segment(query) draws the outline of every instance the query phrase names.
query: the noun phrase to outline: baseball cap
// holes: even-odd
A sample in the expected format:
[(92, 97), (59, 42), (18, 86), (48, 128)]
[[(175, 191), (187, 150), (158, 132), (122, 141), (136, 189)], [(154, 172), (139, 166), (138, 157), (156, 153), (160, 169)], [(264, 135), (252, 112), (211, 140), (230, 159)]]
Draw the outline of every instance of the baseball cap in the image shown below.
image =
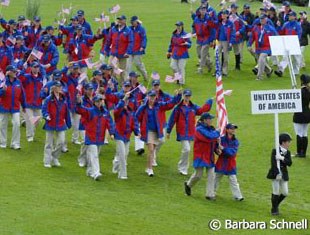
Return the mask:
[(10, 19), (8, 22), (9, 25), (12, 25), (17, 24), (15, 20), (14, 19)]
[(177, 26), (183, 26), (185, 24), (181, 21), (178, 21), (174, 24)]
[(289, 1), (285, 1), (281, 4), (284, 6), (289, 7), (290, 6), (290, 2)]
[(84, 85), (84, 89), (87, 90), (91, 90), (92, 89), (93, 91), (94, 88), (92, 84), (91, 83), (87, 83)]
[(131, 18), (131, 22), (137, 21), (139, 19), (138, 16), (132, 16)]
[(243, 8), (246, 9), (250, 9), (250, 5), (248, 4), (244, 4)]
[(49, 30), (54, 30), (54, 27), (52, 26), (47, 26), (46, 28), (47, 32)]
[(191, 90), (187, 89), (186, 88), (183, 92), (183, 95), (186, 96), (192, 96), (192, 94)]
[(77, 25), (75, 29), (78, 30), (82, 30), (83, 29), (82, 25), (78, 24), (80, 25)]
[(223, 9), (222, 14), (228, 15), (229, 13), (229, 11), (228, 10), (224, 10)]
[(208, 113), (204, 113), (200, 116), (200, 120), (209, 119), (213, 119), (214, 117), (214, 116)]
[(258, 17), (261, 19), (263, 19), (267, 18), (267, 15), (266, 14), (262, 14)]
[(53, 71), (53, 77), (54, 79), (58, 79), (62, 77), (62, 74), (60, 70), (57, 69)]
[(45, 42), (49, 42), (51, 38), (49, 35), (44, 35), (42, 41)]
[(129, 73), (129, 77), (138, 77), (141, 75), (138, 74), (134, 71), (133, 71)]
[(120, 15), (122, 16), (118, 16), (117, 19), (120, 20), (126, 20), (127, 19), (125, 15)]
[(292, 11), (289, 13), (289, 16), (295, 16), (296, 17), (297, 16), (296, 12)]
[(238, 5), (236, 3), (232, 3), (231, 6), (231, 8), (238, 8)]
[(150, 90), (148, 93), (148, 96), (156, 96), (156, 92), (154, 90)]
[(78, 17), (77, 16), (73, 16), (69, 19), (72, 21), (73, 20), (77, 21), (78, 19)]
[(16, 38), (16, 40), (24, 40), (24, 37), (21, 35), (17, 35)]
[(102, 75), (102, 72), (100, 70), (97, 70), (93, 71), (93, 76)]
[(72, 66), (73, 69), (77, 69), (81, 67), (80, 66), (79, 63), (73, 63)]
[(238, 127), (238, 126), (232, 123), (229, 123), (226, 125), (226, 129), (237, 129)]
[(93, 98), (93, 102), (100, 101), (98, 100), (103, 100), (103, 96), (99, 94), (95, 95)]
[(8, 65), (6, 68), (6, 72), (11, 71), (17, 71), (17, 68), (13, 65)]
[(20, 22), (21, 21), (25, 21), (26, 19), (26, 17), (22, 15), (21, 15), (19, 16), (18, 17), (18, 21)]
[(153, 80), (152, 83), (153, 86), (158, 85), (160, 85), (160, 80)]
[(39, 67), (41, 65), (36, 61), (35, 61), (31, 63), (31, 67)]
[(84, 16), (84, 11), (82, 10), (78, 10), (77, 12), (77, 16)]
[(42, 20), (41, 19), (39, 16), (35, 16), (34, 19), (34, 21), (38, 22)]
[(53, 84), (53, 86), (61, 87), (62, 85), (60, 81), (55, 81)]
[(128, 81), (124, 81), (123, 83), (123, 86), (131, 86), (131, 82), (127, 80)]

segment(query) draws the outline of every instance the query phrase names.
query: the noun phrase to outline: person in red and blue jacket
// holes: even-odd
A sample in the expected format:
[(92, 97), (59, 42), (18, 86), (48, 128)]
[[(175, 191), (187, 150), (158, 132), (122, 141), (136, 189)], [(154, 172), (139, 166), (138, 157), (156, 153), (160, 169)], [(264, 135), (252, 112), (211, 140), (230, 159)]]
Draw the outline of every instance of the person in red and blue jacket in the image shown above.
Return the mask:
[[(49, 168), (53, 165), (54, 166), (60, 166), (59, 158), (64, 144), (65, 144), (65, 131), (71, 127), (71, 122), (70, 115), (67, 103), (66, 98), (61, 91), (62, 84), (57, 80), (51, 88), (51, 93), (44, 101), (42, 107), (42, 116), (46, 121), (43, 128), (46, 132), (46, 140), (44, 150), (44, 167)], [(54, 147), (54, 135), (56, 135), (56, 144)]]
[[(297, 21), (297, 16), (296, 12), (292, 11), (289, 14), (289, 21), (285, 22), (279, 31), (278, 31), (280, 35), (297, 35), (299, 40), (301, 39), (302, 32), (302, 28), (300, 22)], [(302, 56), (300, 55), (292, 55), (291, 57), (292, 59), (293, 71), (295, 75), (299, 74), (300, 67), (302, 60)], [(288, 57), (284, 56), (282, 60), (279, 64), (279, 70), (274, 73), (280, 77), (282, 77), (283, 73), (288, 65), (289, 61), (288, 62)]]
[[(50, 95), (51, 87), (58, 81), (60, 81), (62, 86), (61, 93), (67, 97), (68, 89), (66, 83), (64, 83), (61, 79), (63, 75), (61, 71), (56, 69), (56, 70), (53, 71), (52, 78), (53, 80), (48, 82), (45, 84), (43, 86), (40, 92), (40, 96), (43, 100), (44, 99)], [(67, 100), (66, 102), (68, 102)]]
[(238, 7), (239, 6), (235, 3), (234, 3), (232, 4), (231, 5), (231, 12), (229, 18), (230, 21), (234, 24), (235, 30), (235, 35), (234, 40), (232, 44), (232, 47), (234, 51), (235, 57), (235, 68), (236, 70), (240, 70), (241, 55), (241, 52), (243, 44), (243, 35), (245, 34), (246, 30), (246, 28), (243, 20), (239, 15), (237, 11)]
[(29, 47), (28, 49), (24, 44), (24, 39), (22, 35), (18, 35), (16, 38), (16, 43), (12, 48), (14, 60), (17, 64), (18, 61), (23, 59), (26, 52), (29, 51)]
[(187, 175), (188, 171), (189, 163), (189, 155), (191, 147), (190, 146), (190, 142), (194, 140), (195, 128), (195, 117), (200, 115), (203, 113), (207, 112), (211, 109), (213, 101), (212, 99), (208, 99), (205, 104), (201, 107), (191, 102), (192, 91), (186, 88), (183, 92), (183, 99), (174, 109), (170, 116), (167, 127), (167, 138), (170, 138), (170, 134), (175, 124), (176, 124), (177, 140), (181, 142), (182, 148), (181, 155), (178, 164), (178, 169), (179, 173), (183, 175)]
[(67, 26), (60, 24), (59, 26), (59, 30), (60, 34), (66, 35), (65, 36), (65, 42), (63, 46), (64, 46), (64, 50), (63, 53), (66, 54), (68, 53), (68, 46), (71, 39), (75, 37), (74, 36), (76, 31), (77, 26), (79, 25), (77, 16), (73, 16), (71, 19), (71, 24)]
[[(114, 118), (116, 129), (115, 127), (115, 132), (116, 152), (115, 157), (113, 161), (113, 172), (118, 174), (118, 179), (127, 179), (127, 158), (129, 153), (130, 139), (132, 132), (134, 132), (135, 136), (139, 136), (139, 127), (137, 119), (135, 117), (136, 102), (134, 98), (130, 92), (126, 92), (123, 99), (120, 99), (113, 112), (114, 114)], [(131, 87), (130, 81), (125, 81), (123, 86), (127, 86)]]
[(82, 107), (81, 102), (81, 98), (78, 96), (76, 111), (85, 119), (86, 123), (85, 128), (86, 132), (85, 139), (85, 145), (87, 145), (87, 176), (91, 176), (94, 180), (98, 180), (102, 175), (100, 172), (99, 157), (100, 149), (103, 144), (104, 146), (105, 134), (107, 129), (110, 134), (111, 139), (114, 139), (115, 127), (109, 112), (104, 106), (104, 97), (99, 94), (94, 96), (93, 101), (94, 106), (91, 108)]
[(43, 29), (41, 23), (41, 19), (39, 16), (35, 16), (32, 23), (31, 27), (28, 27), (28, 31), (24, 33), (25, 39), (25, 45), (29, 48), (31, 49), (37, 46), (37, 42), (39, 39), (41, 35), (41, 33)]
[(138, 16), (132, 16), (131, 19), (131, 24), (130, 29), (132, 30), (133, 36), (133, 42), (134, 42), (132, 54), (130, 55), (129, 56), (127, 63), (127, 71), (128, 73), (132, 71), (132, 67), (133, 63), (137, 66), (136, 67), (141, 73), (145, 80), (149, 79), (147, 78), (147, 72), (144, 64), (142, 60), (142, 57), (145, 53), (146, 48), (147, 44), (147, 37), (145, 28), (142, 26), (142, 22), (139, 20)]
[(16, 150), (20, 150), (20, 108), (25, 109), (25, 95), (24, 90), (20, 81), (16, 76), (17, 72), (16, 67), (12, 65), (8, 65), (6, 69), (6, 73), (5, 80), (0, 81), (0, 130), (1, 128), (0, 135), (0, 148), (7, 148), (7, 136), (8, 120), (10, 115), (12, 115), (12, 131), (11, 148)]
[(133, 33), (130, 29), (126, 24), (126, 16), (122, 15), (122, 16), (117, 17), (117, 23), (110, 31), (107, 42), (105, 51), (107, 52), (110, 51), (110, 56), (117, 57), (117, 58), (119, 62), (119, 68), (124, 71), (121, 74), (121, 81), (127, 80), (127, 74), (126, 70), (127, 64), (127, 58), (132, 54), (134, 42), (133, 39)]
[(40, 71), (40, 64), (37, 62), (33, 62), (31, 65), (31, 73), (26, 73), (22, 70), (18, 78), (21, 80), (23, 87), (26, 92), (25, 93), (26, 102), (25, 109), (27, 115), (25, 119), (26, 123), (26, 136), (28, 142), (33, 142), (35, 133), (35, 124), (32, 120), (37, 117), (41, 116), (42, 99), (40, 96), (40, 92), (42, 88), (43, 84), (44, 75)]
[(6, 45), (5, 44), (3, 37), (3, 33), (0, 33), (0, 56), (1, 60), (0, 61), (0, 72), (3, 71), (1, 72), (5, 73), (7, 66), (12, 64), (14, 60), (13, 57), (13, 53), (11, 48)]
[(235, 200), (240, 201), (244, 200), (243, 196), (242, 196), (237, 178), (237, 174), (236, 161), (237, 153), (239, 146), (239, 142), (235, 135), (235, 130), (239, 127), (229, 122), (226, 126), (225, 135), (221, 137), (219, 147), (219, 154), (218, 159), (215, 166), (215, 191), (217, 191), (219, 187), (220, 182), (223, 176), (226, 175), (229, 177), (231, 191)]
[(56, 36), (55, 37), (54, 32), (55, 28), (52, 26), (47, 26), (43, 32), (41, 33), (42, 35), (39, 39), (37, 44), (40, 44), (42, 41), (44, 37), (44, 35), (49, 35), (53, 44), (57, 46), (63, 45), (62, 44), (63, 39), (63, 35), (64, 34), (60, 33)]
[(282, 3), (282, 7), (285, 9), (282, 11), (280, 11), (278, 15), (279, 23), (278, 25), (284, 25), (285, 22), (289, 21), (289, 15), (291, 11), (292, 13), (291, 5), (289, 1), (285, 1)]
[[(83, 141), (81, 145), (80, 152), (78, 159), (78, 163), (80, 167), (85, 167), (87, 164), (87, 146), (83, 143), (85, 143), (85, 126), (87, 123), (87, 119), (84, 118), (86, 117), (81, 117), (80, 121), (79, 128), (82, 138)], [(94, 88), (92, 84), (90, 83), (85, 83), (83, 87), (84, 96), (83, 94), (82, 99), (82, 101), (81, 102), (83, 107), (90, 108), (94, 107), (93, 106), (93, 100), (92, 102), (94, 92)]]
[(201, 73), (203, 72), (203, 67), (207, 65), (208, 71), (211, 71), (212, 64), (211, 59), (209, 52), (209, 48), (212, 47), (216, 35), (216, 31), (215, 27), (216, 25), (213, 20), (207, 13), (207, 8), (205, 7), (200, 7), (199, 9), (200, 15), (195, 17), (193, 24), (193, 34), (196, 34), (197, 40), (196, 42), (197, 46), (197, 53), (199, 61), (199, 65), (198, 72)]
[(194, 140), (194, 149), (193, 166), (195, 169), (195, 171), (187, 182), (184, 182), (185, 192), (189, 197), (191, 194), (191, 189), (201, 178), (205, 167), (207, 169), (208, 179), (207, 177), (206, 198), (208, 200), (215, 200), (214, 183), (215, 151), (216, 152), (218, 151), (217, 144), (221, 133), (212, 126), (212, 120), (214, 116), (208, 113), (203, 113), (200, 118), (196, 126), (196, 130)]
[(57, 68), (57, 65), (59, 61), (59, 53), (57, 48), (51, 41), (51, 39), (49, 35), (44, 35), (42, 41), (42, 43), (35, 48), (37, 50), (43, 53), (42, 58), (41, 56), (40, 63), (45, 67), (46, 71), (46, 74), (48, 77), (52, 75), (53, 71)]
[(222, 58), (221, 61), (223, 61), (222, 64), (222, 76), (227, 76), (228, 72), (228, 67), (229, 51), (232, 47), (232, 45), (235, 40), (235, 33), (236, 33), (234, 25), (228, 18), (229, 14), (229, 10), (224, 10), (219, 13), (221, 15), (221, 19), (218, 25), (216, 38), (219, 42), (219, 51)]
[(93, 35), (92, 28), (91, 30), (91, 26), (85, 19), (84, 14), (85, 14), (83, 10), (78, 10), (77, 13), (78, 23), (84, 28), (85, 34), (92, 35)]
[(118, 82), (116, 78), (112, 76), (113, 69), (110, 65), (104, 64), (102, 64), (100, 68), (100, 70), (102, 73), (102, 77), (104, 81), (105, 87), (106, 90), (109, 82), (109, 81), (113, 83), (113, 87), (114, 87), (112, 91), (115, 92), (119, 91), (118, 90)]
[(94, 42), (99, 39), (96, 36), (84, 34), (83, 29), (81, 25), (76, 26), (76, 33), (75, 33), (73, 38), (71, 38), (68, 47), (69, 61), (75, 62), (79, 61), (80, 68), (84, 70), (81, 70), (84, 72), (87, 66), (85, 60), (89, 58), (90, 57), (90, 53), (93, 47)]
[[(252, 45), (254, 41), (255, 43), (255, 52), (258, 56), (258, 68), (257, 68), (255, 73), (257, 74), (257, 80), (261, 80), (263, 77), (264, 70), (269, 78), (273, 71), (269, 66), (266, 60), (267, 57), (271, 55), (271, 50), (269, 40), (269, 36), (274, 36), (278, 35), (277, 31), (271, 25), (267, 24), (267, 16), (263, 14), (260, 17), (260, 24), (255, 26), (252, 30), (252, 33), (249, 40), (247, 45), (249, 49)], [(255, 69), (253, 69), (254, 73)]]
[(191, 16), (192, 20), (195, 20), (195, 18), (200, 16), (201, 13), (200, 10), (201, 7), (205, 7), (207, 10), (208, 15), (214, 19), (212, 20), (216, 20), (217, 14), (216, 15), (216, 10), (211, 6), (209, 5), (208, 0), (201, 0), (201, 4), (200, 7), (197, 8), (195, 12), (193, 11), (191, 11)]
[(186, 62), (189, 57), (188, 49), (191, 47), (191, 40), (188, 38), (184, 38), (187, 33), (184, 30), (184, 24), (182, 21), (178, 21), (175, 25), (176, 25), (176, 29), (177, 30), (173, 31), (168, 50), (167, 57), (169, 60), (171, 57), (171, 62), (170, 67), (173, 69), (174, 73), (178, 73), (182, 77), (179, 81), (180, 84), (185, 84), (185, 72)]
[(62, 71), (63, 77), (62, 75), (61, 81), (66, 84), (68, 92), (67, 95), (68, 104), (70, 112), (70, 114), (72, 125), (72, 143), (80, 145), (81, 143), (79, 140), (80, 135), (79, 128), (80, 119), (80, 115), (75, 112), (76, 98), (78, 91), (77, 89), (79, 81), (80, 75), (80, 70), (79, 72), (80, 67), (78, 63), (72, 63), (74, 64), (70, 64), (70, 68), (69, 69), (66, 65), (63, 69)]
[(14, 19), (10, 19), (7, 23), (2, 17), (0, 20), (1, 27), (5, 29), (5, 30), (3, 33), (3, 37), (5, 42), (7, 46), (12, 46), (14, 45), (14, 41), (15, 39), (18, 35), (22, 35), (17, 29), (17, 24), (15, 20)]
[(164, 137), (164, 131), (163, 131), (165, 124), (163, 120), (164, 113), (168, 110), (172, 109), (181, 99), (181, 95), (180, 91), (176, 91), (176, 94), (173, 99), (172, 99), (167, 102), (158, 101), (156, 98), (156, 91), (152, 90), (148, 92), (148, 96), (144, 103), (138, 109), (135, 115), (140, 124), (141, 140), (145, 142), (148, 146), (149, 151), (147, 165), (146, 173), (150, 176), (154, 176), (153, 167), (152, 169), (155, 150), (156, 145), (159, 143), (159, 139)]
[[(103, 63), (105, 63), (106, 57), (107, 59), (110, 55), (110, 48), (106, 48), (106, 45), (108, 41), (109, 34), (111, 30), (115, 25), (115, 24), (113, 21), (110, 26), (110, 27), (102, 29), (101, 33), (98, 35), (98, 39), (102, 39), (102, 42), (100, 52), (100, 61)], [(107, 49), (107, 51), (104, 50)]]

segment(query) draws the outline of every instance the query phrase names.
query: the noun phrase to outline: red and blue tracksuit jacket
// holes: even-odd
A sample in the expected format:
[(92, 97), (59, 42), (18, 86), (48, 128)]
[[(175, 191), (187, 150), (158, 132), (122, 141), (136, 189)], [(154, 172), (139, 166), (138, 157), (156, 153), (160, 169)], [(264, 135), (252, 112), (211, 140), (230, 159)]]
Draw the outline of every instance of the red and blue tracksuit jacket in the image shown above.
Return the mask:
[(286, 14), (284, 11), (279, 13), (278, 16), (278, 18), (281, 23), (281, 25), (284, 25), (285, 22), (289, 21), (289, 14), (292, 10), (293, 9), (289, 9), (289, 10)]
[(30, 49), (23, 45), (20, 45), (20, 46), (16, 44), (12, 47), (13, 55), (14, 60), (21, 60), (23, 59), (26, 52), (30, 50)]
[[(177, 33), (176, 29), (172, 34), (171, 40), (170, 43), (168, 50), (168, 53), (171, 53), (171, 57), (174, 59), (185, 59), (189, 58), (189, 55), (188, 50), (191, 46), (191, 41), (192, 40), (181, 38), (187, 34), (185, 31), (180, 32), (182, 33)], [(186, 45), (181, 45), (184, 43), (189, 43)]]
[[(57, 46), (58, 46), (62, 45), (63, 37), (63, 35), (61, 34), (56, 35), (58, 36), (53, 35), (49, 35), (53, 44)], [(39, 39), (37, 43), (39, 46), (42, 42), (43, 40), (43, 36), (44, 36), (43, 34)]]
[(13, 82), (10, 81), (9, 77), (6, 77), (5, 80), (6, 89), (0, 88), (0, 113), (16, 113), (20, 112), (20, 106), (22, 106), (22, 108), (25, 108), (25, 93), (21, 83), (19, 79), (15, 78)]
[(69, 48), (68, 48), (70, 40), (73, 38), (74, 38), (76, 27), (77, 26), (68, 26), (60, 25), (59, 28), (60, 32), (61, 30), (64, 36), (65, 35), (66, 37), (64, 45), (64, 52), (65, 54), (68, 53)]
[[(140, 24), (138, 24), (137, 27), (135, 27), (131, 26), (130, 29), (132, 30), (133, 34), (133, 47), (132, 54), (135, 55), (140, 55), (145, 54), (145, 50), (147, 45), (147, 38), (145, 28)], [(145, 49), (142, 51), (140, 51), (140, 47), (141, 48)]]
[[(173, 99), (173, 96), (169, 95), (171, 94), (166, 93), (161, 90), (159, 90), (159, 92), (157, 94), (157, 100), (160, 102), (167, 102)], [(166, 113), (163, 113), (163, 115), (160, 115), (161, 121), (164, 122), (164, 128), (166, 128), (166, 123), (167, 125), (166, 118)]]
[(80, 25), (82, 26), (85, 33), (85, 34), (92, 35), (93, 35), (92, 28), (91, 30), (91, 26), (84, 18), (83, 22), (79, 22)]
[(176, 123), (177, 141), (187, 140), (190, 141), (194, 140), (195, 128), (195, 126), (196, 122), (195, 117), (202, 114), (202, 113), (207, 112), (211, 109), (212, 105), (212, 99), (210, 99), (201, 107), (197, 106), (199, 105), (194, 104), (190, 101), (189, 105), (185, 105), (184, 102), (182, 102), (174, 108), (174, 109), (170, 116), (167, 127), (167, 133), (169, 133), (170, 134), (174, 126)]
[(215, 166), (214, 155), (217, 145), (217, 140), (220, 136), (220, 133), (212, 126), (207, 126), (201, 123), (198, 123), (196, 127), (195, 135), (194, 140), (194, 148), (193, 152), (194, 152), (193, 162), (193, 166), (194, 168), (203, 167), (211, 168)]
[(141, 105), (146, 96), (139, 88), (135, 89), (136, 87), (137, 87), (141, 84), (137, 83), (136, 83), (132, 89), (132, 90), (134, 89), (136, 90), (132, 91), (131, 93), (133, 97), (134, 97), (138, 105), (138, 107)]
[(105, 51), (110, 51), (110, 55), (114, 56), (118, 58), (124, 58), (125, 53), (126, 54), (131, 55), (133, 50), (133, 33), (130, 29), (130, 28), (126, 26), (121, 29), (121, 31), (119, 31), (118, 26), (114, 26), (110, 31), (107, 42)]
[(41, 35), (41, 33), (43, 29), (41, 24), (37, 30), (33, 27), (35, 26), (28, 27), (27, 36), (25, 38), (25, 45), (29, 48), (31, 49), (38, 45), (37, 43)]
[[(106, 47), (107, 44), (109, 33), (111, 28), (110, 27), (106, 29), (103, 29), (101, 33), (98, 38), (98, 39), (102, 39), (101, 49), (100, 50), (100, 54), (108, 56), (110, 55), (110, 50), (108, 49), (111, 49)], [(107, 48), (108, 51), (105, 51), (106, 48)]]
[(127, 106), (125, 106), (127, 101), (121, 100), (120, 99), (118, 103), (115, 107), (114, 111), (115, 131), (115, 138), (116, 140), (120, 140), (126, 143), (130, 141), (130, 137), (132, 132), (134, 132), (137, 137), (139, 134), (139, 127), (137, 119), (135, 117), (135, 109), (131, 107), (135, 106), (130, 104), (131, 101), (129, 99)]
[[(89, 58), (89, 53), (91, 52), (93, 45), (96, 40), (98, 40), (96, 36), (83, 34), (82, 33), (81, 37), (76, 37), (76, 36), (71, 39), (68, 45), (68, 52), (71, 58), (69, 59), (72, 61), (77, 61)], [(80, 61), (79, 63), (80, 67), (87, 67), (86, 62), (84, 61)]]
[(293, 21), (289, 21), (284, 23), (284, 24), (279, 32), (280, 35), (297, 35), (300, 41), (302, 33), (301, 23), (295, 20)]
[(246, 28), (241, 17), (238, 15), (236, 15), (236, 18), (230, 17), (230, 21), (234, 24), (236, 34), (237, 32), (241, 33), (239, 35), (235, 35), (235, 37), (233, 43), (234, 44), (238, 44), (242, 42), (243, 42), (243, 35), (245, 34), (246, 30)]
[(78, 82), (80, 74), (74, 75), (72, 73), (68, 73), (68, 68), (66, 67), (64, 67), (62, 71), (63, 75), (61, 81), (66, 84), (67, 88), (67, 97), (69, 109), (72, 113), (73, 112), (75, 111), (76, 97), (78, 93), (77, 89), (76, 89), (78, 85)]
[(209, 16), (205, 15), (205, 16), (202, 20), (200, 17), (196, 17), (193, 23), (193, 34), (196, 34), (197, 38), (197, 39), (196, 43), (199, 45), (206, 45), (211, 43), (215, 40), (216, 32), (216, 28), (215, 30), (216, 24)]
[(118, 90), (118, 85), (119, 85), (117, 80), (116, 78), (109, 75), (108, 76), (104, 75), (103, 74), (104, 86), (106, 90), (107, 88), (108, 83), (111, 79), (112, 84), (113, 82), (114, 88), (112, 92), (117, 92)]
[(0, 47), (0, 69), (5, 75), (6, 68), (7, 66), (12, 64), (14, 60), (13, 58), (13, 54), (12, 49), (4, 44), (1, 46)]
[[(71, 122), (70, 115), (67, 103), (65, 96), (60, 94), (60, 97), (58, 101), (55, 96), (51, 93), (44, 101), (42, 107), (42, 115), (43, 117), (46, 121), (43, 127), (44, 130), (51, 131), (62, 131), (66, 130), (71, 127)], [(47, 120), (47, 117), (50, 117), (51, 120)]]
[[(257, 25), (260, 25), (260, 20), (261, 19), (257, 18), (253, 21), (252, 25), (251, 30)], [(274, 23), (273, 22), (270, 18), (267, 18), (267, 24), (273, 27), (275, 27)]]
[(254, 14), (250, 13), (249, 14), (244, 12), (244, 11), (240, 13), (240, 17), (245, 21), (245, 28), (244, 39), (247, 40), (249, 39), (248, 33), (250, 33), (252, 29), (252, 25), (255, 19), (255, 18)]
[(82, 116), (83, 119), (84, 117), (85, 123), (85, 145), (104, 145), (105, 134), (106, 130), (109, 130), (110, 135), (114, 135), (115, 131), (115, 127), (111, 117), (109, 111), (104, 107), (103, 106), (99, 108), (95, 105), (91, 108), (87, 108), (82, 106), (81, 104), (77, 104), (76, 108), (76, 112)]
[(42, 105), (42, 99), (40, 96), (40, 92), (42, 88), (43, 84), (43, 76), (40, 72), (36, 78), (32, 73), (26, 73), (26, 74), (22, 71), (19, 77), (19, 78), (22, 83), (23, 87), (26, 92), (25, 93), (25, 98), (26, 103), (25, 107), (27, 108), (36, 109), (41, 109)]
[(269, 40), (269, 36), (274, 36), (278, 35), (278, 34), (274, 27), (271, 26), (267, 24), (263, 26), (261, 25), (257, 25), (252, 29), (252, 33), (249, 39), (248, 43), (248, 47), (250, 47), (255, 41), (255, 48), (256, 54), (265, 53), (269, 55), (271, 54), (271, 52)]
[[(161, 102), (157, 100), (156, 100), (153, 108), (155, 109), (156, 123), (158, 138), (162, 138), (164, 136), (163, 134), (163, 130), (166, 124), (165, 123), (163, 117), (164, 116), (166, 111), (171, 110), (174, 106), (176, 104), (180, 101), (181, 97), (181, 95), (177, 95), (167, 102)], [(147, 142), (148, 125), (148, 110), (149, 110), (148, 106), (148, 102), (146, 99), (146, 102), (139, 107), (135, 115), (140, 125), (141, 136), (141, 140), (145, 142)]]
[[(118, 103), (120, 99), (123, 99), (125, 95), (124, 90), (120, 90), (118, 93), (117, 91), (115, 92), (111, 91), (111, 89), (109, 86), (106, 90), (106, 91), (105, 95), (108, 108), (111, 109)], [(129, 105), (133, 111), (138, 109), (138, 103), (133, 94), (130, 94), (129, 98)]]
[[(208, 6), (207, 10), (207, 14), (214, 20), (218, 19), (217, 18), (216, 10), (213, 7), (209, 6)], [(192, 21), (193, 19), (194, 21), (196, 17), (200, 17), (201, 13), (200, 15), (200, 8), (199, 6), (196, 10), (196, 12), (191, 14)]]
[(5, 19), (1, 18), (0, 21), (0, 23), (2, 27), (5, 30), (2, 32), (3, 36), (3, 40), (5, 41), (6, 45), (11, 47), (12, 46), (13, 46), (12, 42), (9, 42), (11, 41), (7, 39), (10, 37), (14, 38), (18, 35), (22, 35), (22, 33), (20, 31), (16, 30), (11, 31), (10, 28), (10, 27), (7, 23)]
[[(82, 106), (87, 108), (91, 108), (93, 107), (93, 103), (91, 99), (87, 96), (85, 94), (82, 98)], [(85, 124), (87, 124), (87, 120), (82, 116), (81, 117), (79, 126), (79, 130), (83, 131), (84, 129), (85, 131)]]
[(50, 67), (46, 69), (46, 73), (47, 75), (51, 75), (56, 68), (59, 61), (59, 53), (57, 47), (52, 43), (51, 43), (47, 46), (49, 47), (44, 47), (42, 44), (35, 48), (39, 51), (43, 53), (43, 55), (41, 59), (40, 58), (40, 62), (42, 65), (51, 64), (51, 67)]
[(219, 156), (215, 166), (215, 172), (218, 173), (226, 175), (235, 175), (237, 174), (236, 163), (236, 158), (239, 145), (239, 142), (234, 135), (231, 139), (226, 135), (225, 135), (221, 137), (221, 144), (223, 147), (222, 153)]
[(218, 23), (217, 34), (216, 39), (219, 41), (227, 41), (227, 42), (232, 44), (235, 40), (235, 36), (236, 31), (233, 23), (229, 20), (228, 20), (225, 22), (222, 21)]

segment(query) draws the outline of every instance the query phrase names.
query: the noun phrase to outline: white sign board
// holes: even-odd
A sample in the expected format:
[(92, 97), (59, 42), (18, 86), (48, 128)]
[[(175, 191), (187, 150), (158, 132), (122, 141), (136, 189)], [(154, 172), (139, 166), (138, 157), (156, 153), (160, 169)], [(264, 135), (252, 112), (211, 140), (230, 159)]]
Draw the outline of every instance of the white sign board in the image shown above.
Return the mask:
[(266, 114), (285, 113), (302, 112), (301, 91), (300, 89), (288, 89), (286, 90), (275, 90), (255, 91), (251, 91), (251, 96), (252, 114)]
[(287, 55), (287, 51), (289, 55), (301, 55), (299, 40), (297, 35), (290, 35), (288, 36), (269, 36), (269, 40), (272, 54), (274, 56)]

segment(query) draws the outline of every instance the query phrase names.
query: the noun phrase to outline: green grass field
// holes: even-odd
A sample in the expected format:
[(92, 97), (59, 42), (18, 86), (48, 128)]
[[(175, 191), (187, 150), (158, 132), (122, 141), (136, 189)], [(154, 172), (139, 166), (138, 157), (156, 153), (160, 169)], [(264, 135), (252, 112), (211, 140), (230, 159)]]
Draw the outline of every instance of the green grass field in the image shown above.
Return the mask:
[[(227, 178), (223, 180), (215, 202), (208, 201), (204, 198), (206, 178), (199, 182), (194, 189), (191, 197), (184, 196), (183, 183), (188, 177), (180, 176), (177, 171), (177, 166), (181, 145), (175, 141), (175, 132), (162, 148), (159, 157), (159, 165), (155, 170), (155, 177), (151, 178), (144, 173), (146, 157), (137, 157), (132, 146), (128, 162), (128, 181), (122, 181), (110, 172), (115, 151), (115, 144), (111, 140), (109, 145), (103, 147), (100, 158), (103, 175), (102, 181), (96, 182), (85, 176), (85, 169), (78, 168), (77, 161), (79, 148), (69, 144), (69, 153), (61, 155), (62, 167), (49, 169), (43, 167), (43, 151), (45, 139), (42, 123), (36, 133), (36, 141), (30, 144), (26, 142), (25, 128), (21, 128), (22, 136), (22, 151), (14, 151), (10, 149), (0, 150), (0, 234), (49, 234), (53, 235), (64, 234), (208, 234), (212, 232), (207, 225), (211, 219), (218, 219), (223, 223), (225, 219), (269, 222), (274, 217), (270, 217), (270, 205), (271, 183), (266, 177), (270, 162), (270, 154), (274, 144), (274, 115), (251, 115), (250, 90), (289, 89), (291, 85), (288, 70), (283, 78), (277, 78), (274, 74), (271, 78), (256, 82), (252, 72), (253, 60), (246, 51), (241, 72), (234, 71), (234, 59), (231, 54), (229, 77), (224, 79), (224, 88), (233, 90), (232, 96), (226, 98), (229, 120), (239, 125), (237, 136), (241, 144), (238, 157), (238, 179), (245, 198), (244, 202), (235, 202), (232, 198)], [(118, 2), (121, 7), (120, 13), (129, 17), (135, 14), (139, 16), (147, 30), (148, 36), (147, 54), (144, 59), (148, 71), (158, 71), (162, 78), (171, 73), (169, 62), (165, 57), (172, 30), (177, 20), (184, 20), (186, 31), (190, 31), (189, 5), (180, 4), (178, 0), (123, 0), (115, 1), (95, 0), (87, 1), (77, 0), (71, 2), (76, 9), (85, 9), (87, 20), (92, 23), (94, 32), (99, 25), (91, 20)], [(290, 177), (289, 187), (290, 195), (281, 206), (281, 215), (276, 219), (290, 221), (298, 221), (302, 219), (309, 219), (310, 200), (309, 171), (310, 163), (309, 158), (303, 159), (293, 159), (293, 166), (289, 169)], [(200, 104), (215, 94), (215, 80), (210, 74), (196, 75), (196, 59), (195, 42), (193, 44), (187, 66), (187, 87), (193, 90), (193, 101)], [(42, 1), (40, 10), (44, 25), (51, 24), (62, 5), (69, 6), (71, 1)], [(221, 229), (215, 234), (310, 234), (310, 230), (227, 230)], [(25, 12), (25, 0), (12, 0), (10, 8), (3, 8), (2, 13), (6, 19), (14, 18)], [(292, 114), (280, 114), (279, 118), (280, 122), (280, 131), (285, 131), (294, 136)], [(173, 84), (164, 84), (163, 89), (172, 92), (177, 86)], [(251, 7), (257, 10), (261, 3), (255, 2)], [(290, 150), (295, 153), (295, 136)], [(309, 47), (305, 55), (310, 65)], [(70, 143), (71, 130), (66, 135)], [(213, 0), (210, 5), (215, 6), (218, 2)], [(239, 1), (239, 6), (243, 5), (244, 1)], [(298, 12), (302, 8), (293, 7)], [(215, 114), (215, 104), (211, 110)], [(96, 51), (100, 48), (97, 42)], [(310, 72), (308, 67), (304, 72)]]

